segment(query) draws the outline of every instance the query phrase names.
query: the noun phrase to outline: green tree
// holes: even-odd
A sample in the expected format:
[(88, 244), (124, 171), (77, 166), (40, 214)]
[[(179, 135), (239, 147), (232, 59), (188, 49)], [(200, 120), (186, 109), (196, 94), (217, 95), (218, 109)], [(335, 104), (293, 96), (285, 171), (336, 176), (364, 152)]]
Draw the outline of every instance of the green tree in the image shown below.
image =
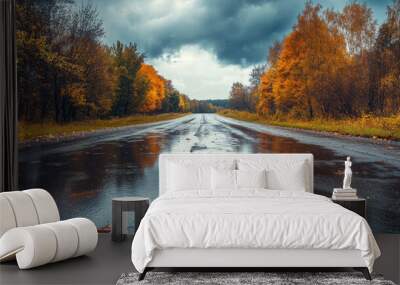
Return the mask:
[(178, 91), (174, 89), (171, 93), (167, 93), (162, 105), (163, 105), (163, 110), (166, 112), (179, 112), (180, 110), (180, 95)]
[(113, 46), (111, 50), (114, 57), (114, 60), (118, 74), (116, 94), (112, 109), (113, 115), (118, 116), (125, 116), (136, 112), (140, 106), (136, 104), (142, 101), (143, 94), (136, 92), (143, 89), (144, 82), (139, 83), (142, 85), (137, 88), (134, 86), (137, 73), (139, 70), (144, 60), (144, 55), (138, 51), (136, 44), (129, 43), (127, 46), (118, 41)]
[(64, 54), (65, 47), (68, 42), (69, 12), (73, 2), (68, 0), (36, 1), (22, 0), (18, 0), (16, 12), (17, 44), (17, 57), (19, 112), (19, 118), (22, 120), (40, 120), (53, 119), (59, 121), (63, 120), (62, 113), (62, 102), (66, 99), (60, 97), (61, 91), (66, 82), (66, 77), (75, 78), (79, 78), (81, 71), (80, 67), (72, 63), (70, 59)]
[(135, 112), (134, 111), (138, 110), (139, 107), (143, 105), (146, 99), (146, 95), (150, 89), (150, 80), (145, 76), (142, 77), (138, 76), (135, 79), (133, 101), (131, 105), (134, 109), (129, 111), (131, 112)]

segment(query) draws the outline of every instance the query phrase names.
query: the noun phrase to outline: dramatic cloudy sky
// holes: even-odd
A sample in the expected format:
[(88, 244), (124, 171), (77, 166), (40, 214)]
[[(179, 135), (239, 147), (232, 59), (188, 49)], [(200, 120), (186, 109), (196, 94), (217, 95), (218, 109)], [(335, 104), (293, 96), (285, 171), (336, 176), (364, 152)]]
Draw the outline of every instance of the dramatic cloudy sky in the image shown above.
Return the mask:
[[(146, 62), (153, 64), (162, 75), (173, 81), (174, 86), (191, 97), (196, 99), (219, 98), (227, 98), (231, 84), (237, 80), (247, 84), (249, 73), (253, 65), (265, 62), (268, 48), (274, 40), (281, 40), (290, 30), (304, 6), (304, 1), (299, 0), (158, 0), (87, 0), (96, 5), (104, 22), (106, 33), (104, 40), (107, 44), (111, 44), (117, 40), (127, 43), (136, 42), (141, 50), (146, 54)], [(367, 3), (373, 10), (378, 22), (382, 22), (385, 17), (386, 5), (390, 4), (392, 0), (368, 0)], [(349, 1), (341, 0), (324, 0), (315, 2), (319, 2), (325, 7), (340, 9)]]

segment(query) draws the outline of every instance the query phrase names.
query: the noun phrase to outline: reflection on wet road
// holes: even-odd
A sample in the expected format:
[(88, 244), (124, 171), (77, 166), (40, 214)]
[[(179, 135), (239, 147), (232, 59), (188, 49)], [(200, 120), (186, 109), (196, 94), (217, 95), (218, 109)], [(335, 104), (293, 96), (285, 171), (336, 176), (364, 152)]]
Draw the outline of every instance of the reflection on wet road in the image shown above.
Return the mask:
[(100, 227), (111, 223), (111, 198), (117, 196), (136, 195), (156, 198), (158, 194), (158, 155), (163, 152), (202, 152), (277, 153), (313, 153), (315, 161), (315, 193), (330, 196), (333, 187), (339, 187), (342, 181), (343, 161), (348, 154), (353, 158), (353, 181), (352, 186), (358, 189), (359, 195), (368, 199), (368, 220), (375, 232), (400, 233), (400, 143), (377, 143), (367, 139), (347, 138), (284, 129), (237, 121), (212, 114), (196, 114), (174, 120), (142, 126), (123, 128), (118, 130), (98, 134), (68, 142), (25, 147), (20, 150), (20, 188), (40, 187), (50, 190), (59, 206), (62, 218), (81, 216), (89, 217)]

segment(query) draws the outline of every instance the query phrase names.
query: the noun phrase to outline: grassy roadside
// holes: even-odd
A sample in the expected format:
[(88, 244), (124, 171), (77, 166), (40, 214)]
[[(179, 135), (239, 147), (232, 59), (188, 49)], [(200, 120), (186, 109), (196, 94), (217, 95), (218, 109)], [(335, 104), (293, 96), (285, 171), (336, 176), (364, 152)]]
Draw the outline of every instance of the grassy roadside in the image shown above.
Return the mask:
[(173, 119), (187, 115), (188, 114), (176, 113), (165, 113), (167, 114), (149, 115), (136, 115), (127, 117), (104, 120), (92, 120), (59, 124), (53, 122), (39, 123), (18, 122), (18, 134), (19, 142), (25, 143), (23, 142), (46, 140), (55, 140), (72, 136), (78, 136), (86, 134), (86, 133), (109, 128), (114, 128), (145, 123), (149, 123)]
[(240, 120), (276, 126), (302, 129), (326, 132), (330, 132), (339, 134), (375, 138), (395, 140), (400, 140), (400, 116), (386, 117), (365, 117), (348, 119), (328, 120), (317, 119), (309, 121), (287, 120), (278, 120), (261, 117), (256, 114), (242, 111), (230, 110), (225, 109), (218, 112), (220, 115)]

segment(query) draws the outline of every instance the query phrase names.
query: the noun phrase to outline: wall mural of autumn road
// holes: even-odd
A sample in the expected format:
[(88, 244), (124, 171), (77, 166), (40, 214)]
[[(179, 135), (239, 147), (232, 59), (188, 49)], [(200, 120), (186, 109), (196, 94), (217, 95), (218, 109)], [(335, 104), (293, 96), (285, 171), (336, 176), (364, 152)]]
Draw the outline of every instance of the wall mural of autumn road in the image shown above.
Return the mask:
[(373, 141), (283, 129), (244, 122), (212, 114), (194, 114), (170, 121), (149, 126), (134, 127), (89, 136), (60, 144), (53, 144), (45, 146), (38, 145), (20, 149), (20, 161), (21, 183), (24, 188), (33, 185), (39, 185), (50, 190), (60, 205), (60, 210), (64, 217), (73, 217), (79, 215), (87, 216), (94, 220), (98, 226), (104, 226), (111, 223), (111, 197), (131, 195), (147, 196), (154, 200), (158, 195), (158, 155), (163, 152), (226, 152), (255, 153), (264, 152), (281, 153), (312, 152), (315, 157), (315, 193), (330, 196), (333, 188), (342, 183), (343, 159), (348, 153), (352, 153), (354, 162), (353, 170), (354, 178), (353, 184), (357, 187), (360, 195), (369, 199), (368, 213), (371, 226), (375, 231), (399, 232), (400, 206), (399, 208), (400, 193), (398, 186), (400, 182), (400, 143), (375, 144)]
[(63, 218), (82, 216), (93, 219), (99, 228), (111, 223), (111, 197), (137, 194), (155, 199), (158, 195), (158, 154), (165, 152), (313, 153), (315, 158), (315, 193), (330, 196), (333, 188), (341, 185), (344, 158), (349, 154), (353, 161), (353, 187), (357, 188), (359, 195), (368, 199), (368, 220), (374, 232), (400, 234), (400, 0), (339, 3), (328, 0), (311, 2), (293, 1), (129, 1), (17, 0), (17, 34), (19, 121), (19, 188), (41, 187), (49, 190), (55, 198)]

